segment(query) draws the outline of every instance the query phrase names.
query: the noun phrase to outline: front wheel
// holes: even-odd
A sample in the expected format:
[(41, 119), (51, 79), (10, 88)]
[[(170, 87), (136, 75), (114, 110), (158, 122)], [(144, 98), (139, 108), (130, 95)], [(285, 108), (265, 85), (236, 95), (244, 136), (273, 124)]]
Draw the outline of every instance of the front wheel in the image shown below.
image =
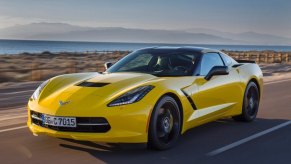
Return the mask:
[(148, 146), (149, 148), (153, 148), (159, 150), (164, 150), (172, 147), (177, 141), (180, 135), (181, 123), (180, 111), (176, 101), (171, 97), (169, 96), (163, 96), (157, 103), (155, 106), (151, 115), (149, 130), (148, 142)]
[(251, 122), (252, 121), (255, 119), (258, 111), (259, 105), (259, 100), (260, 100), (258, 87), (254, 82), (250, 82), (247, 86), (245, 91), (243, 103), (242, 110), (242, 114), (238, 116), (234, 116), (233, 119), (237, 121)]

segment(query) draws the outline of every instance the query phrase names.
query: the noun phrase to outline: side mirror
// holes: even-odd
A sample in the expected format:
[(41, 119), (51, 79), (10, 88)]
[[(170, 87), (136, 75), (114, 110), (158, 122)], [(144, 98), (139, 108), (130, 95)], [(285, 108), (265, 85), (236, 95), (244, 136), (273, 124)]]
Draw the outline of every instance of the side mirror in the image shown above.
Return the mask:
[(213, 76), (218, 75), (228, 75), (229, 73), (228, 67), (226, 66), (214, 66), (204, 78), (206, 80), (210, 80)]
[(111, 62), (107, 62), (104, 64), (105, 70), (106, 70), (110, 68), (113, 64)]

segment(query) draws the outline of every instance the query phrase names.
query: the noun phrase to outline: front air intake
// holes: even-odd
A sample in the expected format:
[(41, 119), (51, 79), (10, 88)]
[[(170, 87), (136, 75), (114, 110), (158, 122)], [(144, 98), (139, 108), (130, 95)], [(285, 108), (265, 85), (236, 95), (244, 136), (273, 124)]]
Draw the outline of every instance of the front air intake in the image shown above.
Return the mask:
[(93, 133), (104, 133), (108, 132), (111, 128), (110, 124), (109, 123), (105, 118), (101, 117), (76, 117), (76, 121), (77, 125), (76, 127), (60, 127), (49, 125), (44, 124), (43, 121), (43, 115), (44, 114), (33, 111), (30, 111), (31, 115), (31, 120), (32, 124), (39, 126), (57, 131), (68, 132), (74, 132)]
[(91, 82), (85, 81), (81, 83), (76, 86), (89, 87), (102, 87), (107, 85), (111, 83), (105, 83), (95, 82)]

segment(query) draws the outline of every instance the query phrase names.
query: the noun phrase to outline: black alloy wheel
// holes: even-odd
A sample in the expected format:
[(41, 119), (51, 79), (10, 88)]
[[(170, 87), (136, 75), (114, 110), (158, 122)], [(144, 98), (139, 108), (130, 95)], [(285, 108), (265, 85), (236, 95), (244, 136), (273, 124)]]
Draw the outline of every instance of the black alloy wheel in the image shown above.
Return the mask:
[(258, 87), (255, 83), (251, 81), (247, 86), (246, 89), (244, 96), (243, 104), (242, 109), (242, 114), (238, 116), (234, 116), (233, 119), (237, 121), (251, 122), (252, 121), (256, 118), (259, 107), (259, 103), (260, 97)]
[(153, 148), (158, 150), (162, 150), (170, 148), (176, 143), (180, 135), (181, 123), (180, 111), (176, 101), (171, 97), (169, 96), (163, 96), (157, 103), (152, 113), (151, 118), (149, 129), (149, 139), (148, 144), (149, 148)]

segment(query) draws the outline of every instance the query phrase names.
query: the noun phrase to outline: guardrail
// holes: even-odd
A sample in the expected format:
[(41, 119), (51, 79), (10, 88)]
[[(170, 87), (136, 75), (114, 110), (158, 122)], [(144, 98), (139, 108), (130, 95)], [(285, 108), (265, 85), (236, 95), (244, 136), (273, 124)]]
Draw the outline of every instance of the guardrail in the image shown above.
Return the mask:
[(290, 56), (291, 56), (290, 52), (282, 53), (284, 52), (257, 52), (253, 53), (245, 52), (225, 52), (229, 55), (235, 59), (243, 60), (252, 60), (257, 62), (258, 63), (289, 63), (291, 58)]

